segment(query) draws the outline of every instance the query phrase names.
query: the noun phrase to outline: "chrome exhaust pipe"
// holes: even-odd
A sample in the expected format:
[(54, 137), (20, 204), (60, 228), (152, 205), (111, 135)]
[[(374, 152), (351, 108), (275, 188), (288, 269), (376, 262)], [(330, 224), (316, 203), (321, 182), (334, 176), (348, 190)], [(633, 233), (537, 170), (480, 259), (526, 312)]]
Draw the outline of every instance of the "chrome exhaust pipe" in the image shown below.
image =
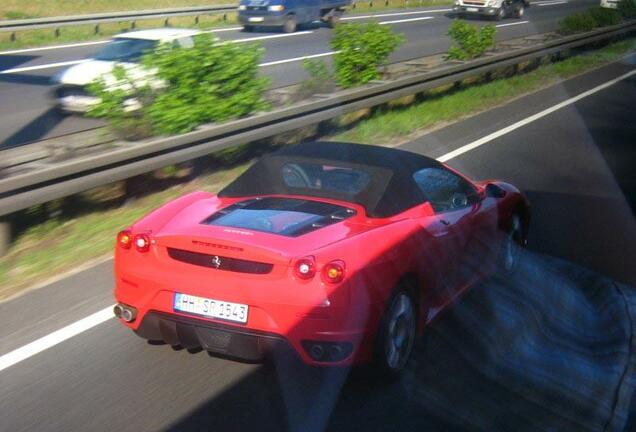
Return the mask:
[(120, 304), (116, 304), (113, 309), (113, 311), (114, 315), (118, 318), (120, 318), (122, 317), (123, 309), (121, 305)]
[(121, 304), (117, 304), (114, 308), (114, 312), (115, 316), (123, 320), (124, 321), (129, 323), (135, 320), (137, 314), (137, 310), (134, 307)]

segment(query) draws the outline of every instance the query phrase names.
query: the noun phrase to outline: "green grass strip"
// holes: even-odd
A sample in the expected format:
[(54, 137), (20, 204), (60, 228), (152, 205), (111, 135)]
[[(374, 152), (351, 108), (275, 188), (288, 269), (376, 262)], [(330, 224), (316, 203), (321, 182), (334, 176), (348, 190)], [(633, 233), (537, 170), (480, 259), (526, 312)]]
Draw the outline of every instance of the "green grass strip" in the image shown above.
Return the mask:
[(375, 110), (369, 117), (361, 120), (355, 116), (344, 116), (336, 121), (337, 126), (351, 129), (331, 136), (333, 140), (392, 145), (411, 139), (437, 126), (473, 115), (558, 82), (606, 64), (617, 59), (636, 48), (636, 39), (630, 39), (609, 45), (599, 50), (568, 58), (560, 62), (542, 66), (527, 73), (499, 79), (482, 84), (470, 85), (455, 91), (449, 90), (445, 92), (435, 91), (429, 92), (418, 98), (419, 102), (402, 105), (398, 102)]

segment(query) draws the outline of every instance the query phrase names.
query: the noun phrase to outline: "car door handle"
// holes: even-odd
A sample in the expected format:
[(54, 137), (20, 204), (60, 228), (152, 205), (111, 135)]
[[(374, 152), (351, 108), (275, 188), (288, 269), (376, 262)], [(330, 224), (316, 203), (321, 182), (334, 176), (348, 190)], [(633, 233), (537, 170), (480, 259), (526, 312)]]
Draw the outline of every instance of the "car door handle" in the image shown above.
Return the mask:
[(440, 219), (440, 221), (443, 225), (447, 226), (450, 225), (450, 222), (446, 220), (442, 219)]

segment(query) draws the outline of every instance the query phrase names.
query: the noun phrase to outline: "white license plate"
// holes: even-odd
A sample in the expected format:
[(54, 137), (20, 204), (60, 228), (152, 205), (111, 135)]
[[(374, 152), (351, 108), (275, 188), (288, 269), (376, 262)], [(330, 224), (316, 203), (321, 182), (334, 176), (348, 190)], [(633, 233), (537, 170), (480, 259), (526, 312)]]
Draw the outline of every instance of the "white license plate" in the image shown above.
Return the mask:
[(174, 310), (225, 320), (242, 323), (246, 323), (248, 316), (248, 305), (241, 304), (217, 300), (205, 298), (179, 293), (175, 293), (174, 302)]
[(478, 12), (479, 10), (478, 8), (468, 7), (466, 10), (469, 12)]
[(262, 17), (251, 17), (247, 20), (250, 22), (263, 22), (264, 18)]

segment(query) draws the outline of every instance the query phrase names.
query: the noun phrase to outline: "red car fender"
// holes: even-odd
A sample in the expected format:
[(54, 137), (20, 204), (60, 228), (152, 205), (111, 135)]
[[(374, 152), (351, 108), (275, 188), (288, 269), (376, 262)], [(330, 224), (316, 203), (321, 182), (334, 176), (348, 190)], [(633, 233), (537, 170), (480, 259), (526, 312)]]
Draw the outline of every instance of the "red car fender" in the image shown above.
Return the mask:
[[(366, 320), (366, 328), (374, 335), (390, 295), (402, 280), (408, 279), (418, 300), (426, 297), (421, 291), (423, 287), (422, 281), (426, 279), (425, 270), (418, 260), (420, 249), (426, 247), (426, 239), (428, 235), (418, 222), (412, 219), (399, 220), (359, 234), (333, 245), (323, 248), (315, 253), (319, 272), (324, 264), (337, 258), (346, 262), (346, 276), (344, 281), (332, 289), (331, 295), (344, 295), (349, 304), (359, 306), (366, 306), (367, 316), (357, 318)], [(417, 302), (422, 309), (426, 306), (421, 302)]]
[(202, 191), (197, 191), (182, 196), (162, 206), (148, 214), (133, 224), (131, 228), (137, 232), (145, 231), (146, 232), (157, 232), (173, 218), (179, 213), (195, 202), (204, 199), (210, 199), (217, 200), (213, 194)]

